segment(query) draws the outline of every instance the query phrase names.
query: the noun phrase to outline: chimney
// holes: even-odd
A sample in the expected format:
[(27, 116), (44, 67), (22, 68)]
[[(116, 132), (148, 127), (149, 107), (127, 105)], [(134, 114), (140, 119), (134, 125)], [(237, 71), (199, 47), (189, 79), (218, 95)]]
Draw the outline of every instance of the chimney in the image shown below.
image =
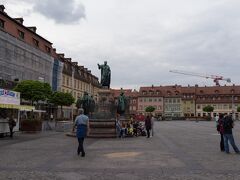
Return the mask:
[(75, 66), (78, 66), (78, 62), (73, 62), (71, 63)]
[(56, 52), (56, 48), (53, 48), (53, 51)]
[(24, 19), (22, 18), (14, 18), (18, 23), (23, 24)]
[(37, 28), (34, 26), (30, 27), (27, 28), (29, 29), (35, 33), (36, 33)]
[(198, 84), (195, 84), (195, 87), (198, 87)]
[(60, 57), (64, 58), (65, 54), (64, 56), (64, 53), (58, 53), (57, 55)]
[(4, 12), (5, 6), (4, 5), (0, 5), (0, 12)]
[(66, 61), (71, 62), (72, 59), (70, 58), (65, 58)]

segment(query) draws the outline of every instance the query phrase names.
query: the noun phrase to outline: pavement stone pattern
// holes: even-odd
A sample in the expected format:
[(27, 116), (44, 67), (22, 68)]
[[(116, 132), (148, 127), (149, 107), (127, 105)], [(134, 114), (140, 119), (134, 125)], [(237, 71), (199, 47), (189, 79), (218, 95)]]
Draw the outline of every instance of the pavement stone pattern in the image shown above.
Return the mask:
[[(165, 121), (154, 123), (154, 137), (150, 138), (140, 137), (117, 139), (93, 139), (89, 138), (85, 140), (86, 154), (85, 158), (76, 155), (77, 142), (76, 138), (66, 136), (65, 133), (55, 132), (48, 132), (36, 134), (27, 134), (19, 133), (12, 139), (7, 137), (0, 139), (0, 180), (4, 180), (8, 179), (15, 180), (66, 180), (139, 180), (157, 180), (161, 179), (172, 180), (220, 180), (240, 180), (240, 155), (235, 154), (232, 149), (230, 156), (220, 151), (219, 144), (220, 138), (216, 131), (214, 122)], [(240, 148), (240, 123), (236, 122), (234, 129), (234, 135), (236, 143)]]

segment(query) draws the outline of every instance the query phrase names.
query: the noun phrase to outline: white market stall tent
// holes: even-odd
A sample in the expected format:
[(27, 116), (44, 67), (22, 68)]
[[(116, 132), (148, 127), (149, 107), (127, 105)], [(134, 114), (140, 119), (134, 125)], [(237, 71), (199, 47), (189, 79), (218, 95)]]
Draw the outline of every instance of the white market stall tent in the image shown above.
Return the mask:
[(20, 105), (20, 93), (15, 91), (3, 89), (0, 89), (0, 136), (2, 136), (6, 135), (10, 132), (8, 122), (8, 121), (11, 115), (14, 119), (16, 123), (16, 125), (13, 130), (14, 132), (19, 131), (19, 126), (20, 112), (30, 111), (34, 111), (36, 109), (32, 106)]

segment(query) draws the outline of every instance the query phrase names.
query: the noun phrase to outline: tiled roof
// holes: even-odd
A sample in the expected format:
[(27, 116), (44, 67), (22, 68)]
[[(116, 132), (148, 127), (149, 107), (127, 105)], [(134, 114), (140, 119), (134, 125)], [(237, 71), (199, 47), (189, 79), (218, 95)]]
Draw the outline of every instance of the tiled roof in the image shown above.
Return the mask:
[(202, 95), (221, 94), (240, 94), (240, 86), (235, 86), (237, 85), (231, 86), (212, 86), (206, 87), (190, 86), (184, 87), (178, 85), (174, 85), (170, 86), (158, 86), (140, 87), (139, 95), (144, 97), (143, 92), (147, 92), (146, 96), (152, 96), (157, 94), (157, 92), (159, 92), (158, 96), (178, 96), (184, 94), (194, 94), (196, 93), (198, 95), (204, 94)]
[[(111, 91), (114, 97), (118, 97), (120, 95), (121, 91), (121, 89), (111, 89)], [(136, 93), (130, 89), (123, 89), (125, 97), (126, 96), (132, 96), (133, 94), (131, 93)]]

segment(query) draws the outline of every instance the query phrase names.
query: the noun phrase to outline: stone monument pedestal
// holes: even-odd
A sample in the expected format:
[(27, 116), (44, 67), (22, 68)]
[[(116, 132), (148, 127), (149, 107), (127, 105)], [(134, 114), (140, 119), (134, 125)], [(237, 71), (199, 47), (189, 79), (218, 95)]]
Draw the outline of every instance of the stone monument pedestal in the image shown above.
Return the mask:
[(98, 112), (110, 113), (112, 102), (112, 95), (110, 89), (109, 90), (106, 86), (104, 89), (103, 87), (100, 91), (99, 89), (98, 95), (99, 99), (98, 104)]

